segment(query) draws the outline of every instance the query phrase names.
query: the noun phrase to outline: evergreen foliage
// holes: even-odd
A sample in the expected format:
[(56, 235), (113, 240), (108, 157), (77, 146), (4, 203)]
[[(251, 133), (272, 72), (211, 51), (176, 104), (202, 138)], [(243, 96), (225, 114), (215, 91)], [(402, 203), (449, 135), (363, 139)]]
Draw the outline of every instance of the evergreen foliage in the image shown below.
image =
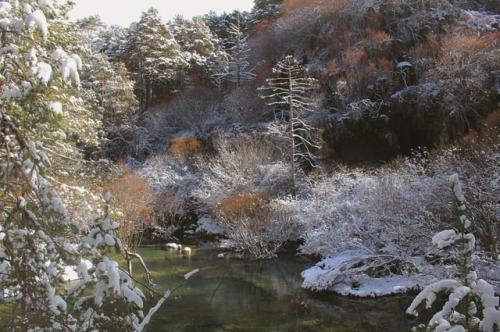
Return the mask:
[(439, 249), (451, 249), (453, 257), (458, 263), (459, 274), (457, 279), (444, 279), (427, 286), (414, 300), (406, 312), (411, 315), (417, 315), (416, 308), (425, 301), (426, 308), (431, 308), (438, 295), (443, 292), (448, 294), (448, 299), (437, 313), (432, 317), (427, 325), (420, 325), (417, 330), (430, 331), (476, 331), (493, 332), (500, 329), (500, 322), (499, 299), (494, 292), (493, 286), (478, 277), (474, 267), (475, 252), (475, 236), (470, 232), (471, 222), (465, 214), (467, 202), (462, 191), (462, 187), (457, 174), (453, 174), (450, 178), (450, 183), (454, 198), (454, 205), (458, 220), (456, 228), (442, 231), (433, 236), (432, 242)]
[(176, 41), (172, 32), (167, 25), (162, 22), (157, 9), (151, 7), (143, 13), (139, 22), (134, 26), (129, 35), (122, 56), (129, 71), (133, 73), (133, 77), (136, 83), (136, 92), (142, 109), (146, 109), (152, 105), (154, 98), (158, 96), (156, 92), (160, 86), (167, 87), (176, 80), (181, 70), (187, 66), (188, 64), (177, 41)]
[[(2, 46), (0, 53), (0, 73), (2, 92), (0, 99), (0, 176), (2, 189), (0, 193), (0, 287), (3, 299), (10, 300), (15, 314), (7, 324), (20, 330), (71, 331), (88, 331), (119, 326), (129, 330), (141, 331), (157, 308), (144, 317), (142, 313), (144, 294), (134, 286), (130, 277), (118, 268), (118, 264), (106, 256), (111, 248), (121, 250), (120, 240), (115, 237), (114, 231), (119, 225), (106, 218), (90, 227), (88, 239), (83, 237), (84, 226), (71, 219), (69, 211), (57, 190), (58, 180), (71, 181), (82, 166), (82, 147), (97, 143), (96, 129), (100, 127), (99, 117), (86, 108), (86, 91), (80, 88), (81, 57), (68, 51), (75, 48), (71, 43), (78, 40), (69, 22), (57, 18), (63, 17), (69, 7), (46, 1), (28, 1), (0, 2)], [(68, 279), (72, 265), (81, 279), (78, 285), (66, 292), (60, 283)], [(114, 315), (107, 312), (108, 303), (122, 303), (128, 311), (123, 315)], [(85, 288), (92, 292), (83, 294)]]

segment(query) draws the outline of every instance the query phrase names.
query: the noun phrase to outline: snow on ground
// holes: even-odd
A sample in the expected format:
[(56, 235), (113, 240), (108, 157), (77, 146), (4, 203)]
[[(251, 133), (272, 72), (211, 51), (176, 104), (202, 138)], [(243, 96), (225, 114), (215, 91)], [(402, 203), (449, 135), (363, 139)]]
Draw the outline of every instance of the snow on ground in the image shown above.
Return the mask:
[(422, 289), (425, 285), (433, 281), (435, 277), (425, 277), (419, 273), (403, 275), (388, 274), (387, 276), (377, 277), (372, 277), (363, 272), (362, 258), (366, 256), (366, 251), (356, 249), (344, 251), (332, 258), (324, 259), (314, 266), (302, 272), (303, 282), (302, 287), (314, 291), (331, 291), (338, 294), (346, 296), (365, 297), (374, 297), (405, 293)]
[[(420, 257), (413, 257), (414, 263), (418, 271), (401, 275), (391, 274), (379, 277), (372, 277), (366, 274), (366, 266), (362, 266), (363, 257), (367, 257), (367, 252), (359, 249), (346, 250), (331, 258), (327, 258), (319, 262), (314, 266), (302, 272), (303, 283), (301, 287), (314, 291), (330, 291), (344, 296), (365, 297), (374, 297), (398, 294), (422, 290), (428, 285), (441, 279), (454, 275), (456, 271), (453, 265), (440, 264), (432, 265)], [(500, 294), (500, 265), (493, 262), (476, 259), (476, 270), (481, 278), (486, 279), (493, 287), (496, 294)]]
[(205, 233), (211, 235), (222, 234), (226, 234), (228, 233), (228, 229), (221, 226), (215, 221), (209, 217), (205, 216), (202, 216), (198, 221), (198, 226), (195, 232), (198, 233)]
[(462, 10), (462, 15), (461, 17), (462, 23), (475, 29), (483, 31), (492, 31), (500, 29), (500, 15), (490, 13), (482, 12), (467, 10)]

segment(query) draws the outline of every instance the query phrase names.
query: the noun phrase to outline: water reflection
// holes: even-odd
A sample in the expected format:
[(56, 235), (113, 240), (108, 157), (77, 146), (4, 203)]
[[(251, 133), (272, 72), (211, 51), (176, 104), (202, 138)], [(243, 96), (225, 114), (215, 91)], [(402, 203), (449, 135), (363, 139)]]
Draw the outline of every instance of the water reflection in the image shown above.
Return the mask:
[[(158, 284), (168, 289), (173, 289), (179, 286), (153, 319), (148, 331), (336, 331), (409, 331), (410, 327), (404, 316), (405, 309), (411, 301), (411, 297), (396, 297), (377, 299), (351, 299), (330, 294), (312, 294), (301, 289), (300, 272), (315, 263), (304, 258), (289, 254), (274, 260), (252, 262), (229, 257), (222, 259), (216, 257), (222, 250), (207, 246), (193, 247), (193, 254), (188, 257), (177, 252), (170, 252), (154, 248), (145, 248), (141, 250)], [(183, 275), (196, 267), (201, 270), (184, 284)]]

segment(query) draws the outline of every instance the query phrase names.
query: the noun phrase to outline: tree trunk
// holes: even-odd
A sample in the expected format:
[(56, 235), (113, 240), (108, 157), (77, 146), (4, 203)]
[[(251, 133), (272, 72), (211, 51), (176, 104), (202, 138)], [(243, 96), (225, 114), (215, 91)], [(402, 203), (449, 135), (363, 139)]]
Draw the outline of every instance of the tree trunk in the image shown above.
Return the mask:
[(288, 69), (289, 91), (289, 119), (291, 151), (291, 195), (294, 200), (296, 197), (296, 186), (295, 165), (295, 151), (294, 128), (294, 120), (295, 112), (293, 102), (293, 87), (292, 74), (290, 69)]
[(145, 110), (146, 110), (151, 106), (153, 97), (153, 80), (151, 77), (147, 77), (146, 82), (145, 101)]

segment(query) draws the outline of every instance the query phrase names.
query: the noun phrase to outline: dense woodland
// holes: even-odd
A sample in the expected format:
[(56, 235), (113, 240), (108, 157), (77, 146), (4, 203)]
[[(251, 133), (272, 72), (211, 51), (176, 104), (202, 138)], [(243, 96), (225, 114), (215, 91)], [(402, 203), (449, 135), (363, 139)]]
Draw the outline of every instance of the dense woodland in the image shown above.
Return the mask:
[[(475, 270), (498, 291), (500, 243), (500, 138), (500, 2), (493, 0), (255, 0), (253, 10), (163, 21), (154, 7), (142, 13), (130, 27), (107, 26), (96, 16), (72, 22), (66, 18), (71, 4), (48, 0), (0, 1), (1, 48), (0, 53), (0, 283), (6, 295), (17, 297), (20, 312), (34, 311), (34, 317), (15, 320), (21, 330), (49, 326), (55, 330), (102, 329), (114, 324), (141, 331), (151, 316), (133, 313), (111, 318), (103, 313), (102, 301), (119, 301), (141, 310), (143, 295), (126, 272), (104, 254), (116, 247), (128, 261), (136, 256), (133, 249), (143, 242), (158, 244), (185, 239), (225, 240), (243, 259), (272, 259), (286, 242), (295, 245), (298, 253), (321, 259), (351, 255), (336, 279), (312, 282), (304, 287), (359, 296), (359, 274), (372, 278), (411, 275), (422, 282), (405, 289), (418, 289), (434, 281), (427, 276), (446, 277), (462, 251), (439, 251), (453, 242), (431, 241), (434, 233), (449, 228), (475, 235)], [(75, 265), (83, 283), (67, 297), (57, 294), (57, 280), (68, 265)], [(82, 295), (93, 274), (98, 279), (97, 295), (69, 301), (69, 297)], [(449, 177), (457, 172), (464, 187), (464, 198), (450, 188)], [(458, 227), (454, 197), (472, 224)]]

